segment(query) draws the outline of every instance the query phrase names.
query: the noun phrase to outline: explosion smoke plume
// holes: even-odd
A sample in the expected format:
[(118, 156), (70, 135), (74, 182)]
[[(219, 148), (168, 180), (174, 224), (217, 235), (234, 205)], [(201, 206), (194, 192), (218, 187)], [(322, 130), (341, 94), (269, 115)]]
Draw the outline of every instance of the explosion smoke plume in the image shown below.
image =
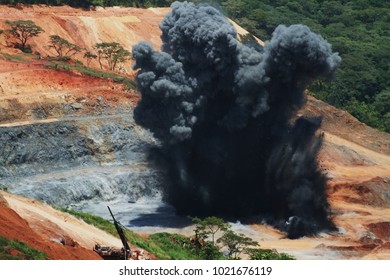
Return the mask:
[(337, 53), (332, 53), (331, 46), (320, 36), (311, 32), (309, 28), (302, 25), (278, 26), (261, 52), (239, 43), (235, 29), (219, 11), (209, 6), (175, 2), (172, 6), (172, 10), (161, 23), (163, 45), (161, 52), (154, 51), (149, 43), (143, 41), (133, 48), (133, 55), (136, 61), (135, 69), (139, 69), (136, 82), (143, 97), (135, 110), (135, 119), (137, 123), (151, 130), (162, 144), (156, 151), (160, 155), (158, 163), (167, 171), (167, 185), (165, 189), (165, 199), (175, 207), (178, 213), (201, 216), (218, 215), (233, 217), (246, 217), (259, 214), (267, 214), (272, 217), (275, 224), (293, 238), (331, 228), (332, 224), (328, 219), (328, 205), (325, 190), (326, 179), (319, 169), (316, 159), (322, 140), (314, 134), (320, 126), (321, 118), (306, 119), (300, 118), (290, 125), (292, 117), (305, 102), (304, 89), (316, 78), (331, 75), (341, 61)]

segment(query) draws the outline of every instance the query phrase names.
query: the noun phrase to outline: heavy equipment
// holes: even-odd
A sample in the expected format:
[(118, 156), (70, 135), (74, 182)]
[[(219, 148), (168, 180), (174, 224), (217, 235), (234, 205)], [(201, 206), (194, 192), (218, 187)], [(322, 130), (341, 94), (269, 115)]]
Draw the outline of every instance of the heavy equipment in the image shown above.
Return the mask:
[(109, 246), (103, 246), (99, 244), (95, 244), (93, 250), (100, 255), (103, 259), (108, 260), (127, 260), (131, 258), (132, 257), (132, 253), (126, 237), (123, 230), (122, 226), (115, 218), (109, 206), (107, 206), (108, 209), (113, 219), (113, 222), (117, 232), (121, 240), (123, 246), (121, 249), (113, 248)]

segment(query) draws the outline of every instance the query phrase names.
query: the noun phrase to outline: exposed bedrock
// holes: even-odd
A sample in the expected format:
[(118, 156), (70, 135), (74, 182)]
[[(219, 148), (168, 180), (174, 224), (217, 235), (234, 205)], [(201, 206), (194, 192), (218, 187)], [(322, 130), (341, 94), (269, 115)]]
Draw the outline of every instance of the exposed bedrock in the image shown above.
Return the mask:
[(38, 199), (63, 207), (73, 206), (90, 201), (110, 201), (119, 199), (125, 201), (136, 202), (140, 197), (158, 195), (158, 175), (152, 166), (147, 165), (146, 150), (154, 140), (147, 132), (134, 124), (131, 115), (119, 116), (95, 119), (91, 117), (75, 121), (62, 121), (0, 128), (0, 184), (6, 186), (11, 192), (24, 195)]

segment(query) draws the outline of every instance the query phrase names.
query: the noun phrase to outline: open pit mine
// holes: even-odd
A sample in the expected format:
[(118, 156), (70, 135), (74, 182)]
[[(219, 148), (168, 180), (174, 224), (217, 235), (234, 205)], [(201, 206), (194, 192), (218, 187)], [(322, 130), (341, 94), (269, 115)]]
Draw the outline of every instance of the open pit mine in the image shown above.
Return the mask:
[[(273, 248), (301, 259), (390, 259), (390, 135), (364, 125), (348, 114), (310, 96), (306, 89), (314, 79), (332, 77), (342, 59), (322, 37), (303, 25), (279, 26), (270, 40), (265, 43), (255, 37), (249, 46), (239, 42), (248, 33), (212, 7), (177, 2), (170, 8), (99, 8), (89, 11), (70, 7), (24, 6), (14, 7), (0, 6), (0, 29), (6, 28), (6, 20), (31, 20), (46, 31), (29, 42), (37, 56), (28, 56), (8, 46), (5, 37), (0, 37), (0, 187), (6, 191), (0, 191), (0, 236), (21, 239), (36, 248), (45, 248), (51, 258), (85, 259), (99, 258), (92, 250), (95, 243), (121, 247), (121, 241), (56, 210), (52, 206), (77, 210), (110, 219), (106, 206), (109, 205), (122, 225), (142, 234), (166, 231), (191, 235), (194, 227), (186, 216), (219, 216), (230, 222), (233, 229), (259, 242), (262, 248)], [(132, 52), (133, 59), (126, 63), (115, 74), (133, 81), (132, 86), (122, 84), (116, 79), (89, 75), (74, 68), (53, 67), (54, 50), (48, 47), (49, 35), (57, 34), (87, 50), (97, 43), (116, 41)], [(72, 58), (94, 69), (100, 69), (99, 61), (88, 62), (81, 53)], [(74, 246), (61, 246), (64, 240), (72, 240)]]

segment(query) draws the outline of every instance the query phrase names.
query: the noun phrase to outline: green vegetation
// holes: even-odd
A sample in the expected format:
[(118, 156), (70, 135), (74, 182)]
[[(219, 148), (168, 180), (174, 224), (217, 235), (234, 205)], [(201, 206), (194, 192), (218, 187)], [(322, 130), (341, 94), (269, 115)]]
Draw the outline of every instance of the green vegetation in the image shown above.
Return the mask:
[(279, 24), (289, 25), (301, 23), (307, 25), (314, 31), (321, 34), (331, 43), (334, 50), (338, 52), (342, 58), (342, 64), (335, 74), (334, 80), (330, 84), (320, 81), (314, 84), (310, 90), (314, 96), (340, 108), (347, 110), (356, 117), (367, 124), (385, 131), (390, 132), (390, 113), (389, 109), (390, 91), (390, 5), (389, 1), (373, 0), (332, 0), (328, 1), (320, 0), (295, 0), (291, 1), (283, 0), (272, 1), (268, 0), (223, 0), (218, 2), (222, 6), (228, 16), (232, 18), (239, 24), (258, 37), (264, 40), (270, 39), (273, 31)]
[[(219, 232), (226, 232), (230, 227), (223, 219), (214, 216), (210, 217), (207, 217), (203, 219), (196, 217), (191, 219), (196, 225), (194, 230), (195, 236), (193, 241), (195, 254), (197, 255), (199, 259), (212, 260), (225, 259), (220, 249), (216, 244), (215, 239), (215, 235)], [(206, 240), (210, 238), (212, 240)]]
[(8, 187), (2, 184), (0, 184), (0, 190), (3, 191), (8, 192)]
[(17, 55), (13, 55), (0, 52), (0, 54), (4, 57), (9, 60), (20, 62), (28, 62), (28, 60), (26, 60), (26, 59), (22, 57)]
[(131, 53), (127, 50), (124, 49), (119, 43), (115, 42), (101, 42), (103, 43), (99, 43), (95, 44), (95, 48), (97, 52), (97, 56), (100, 66), (101, 70), (103, 67), (102, 61), (104, 60), (107, 62), (108, 68), (109, 70), (113, 71), (115, 70), (118, 63), (123, 63), (130, 59), (131, 59)]
[[(133, 244), (142, 248), (153, 254), (160, 259), (196, 259), (196, 257), (190, 250), (188, 246), (183, 246), (186, 237), (175, 234), (161, 233), (153, 234), (146, 238), (141, 237), (129, 229), (125, 229), (124, 231), (129, 243)], [(114, 224), (100, 217), (89, 214), (67, 209), (57, 209), (70, 214), (85, 221), (86, 223), (90, 224), (117, 237), (117, 233)]]
[(0, 260), (22, 260), (20, 259), (29, 260), (47, 260), (48, 258), (47, 254), (45, 253), (30, 247), (26, 244), (17, 240), (11, 240), (0, 236)]
[[(231, 230), (231, 226), (222, 219), (213, 216), (202, 219), (196, 217), (192, 219), (196, 224), (195, 229), (194, 248), (196, 253), (200, 259), (226, 259), (221, 250), (225, 246), (228, 250), (227, 255), (227, 259), (240, 259), (241, 253), (252, 246), (259, 246), (259, 244), (243, 234), (238, 234)], [(215, 243), (215, 236), (219, 231), (222, 235)], [(219, 248), (216, 243), (222, 243), (222, 248)]]
[(83, 57), (87, 60), (87, 66), (89, 66), (92, 60), (97, 58), (97, 55), (90, 52), (91, 51), (86, 51), (88, 52), (85, 52)]
[(195, 251), (199, 259), (206, 260), (224, 260), (226, 259), (222, 252), (221, 252), (219, 247), (211, 242), (210, 241), (206, 241), (204, 245), (200, 248), (196, 248)]
[[(276, 250), (272, 250), (253, 248), (259, 246), (258, 242), (255, 241), (243, 234), (237, 233), (231, 230), (231, 226), (222, 219), (215, 217), (207, 217), (203, 219), (197, 218), (191, 219), (196, 223), (194, 231), (195, 236), (192, 242), (193, 250), (199, 259), (204, 259), (211, 260), (222, 259), (237, 260), (241, 259), (241, 254), (244, 253), (250, 256), (251, 259), (281, 259), (290, 260), (295, 259), (291, 256), (283, 253), (279, 254)], [(215, 236), (219, 232), (221, 236), (215, 243)], [(228, 251), (226, 256), (221, 252), (225, 247)], [(222, 248), (218, 247), (216, 243), (222, 244)]]
[(96, 227), (113, 235), (117, 235), (116, 232), (115, 226), (110, 222), (98, 216), (96, 216), (86, 213), (76, 211), (69, 209), (61, 208), (57, 208), (57, 210), (71, 214), (71, 215), (81, 219), (87, 223), (92, 225)]
[(161, 249), (164, 254), (170, 256), (170, 259), (183, 260), (187, 260), (198, 259), (198, 257), (192, 249), (189, 238), (178, 234), (172, 234), (163, 232), (161, 233), (152, 234), (148, 239)]
[(64, 57), (60, 58), (60, 62), (56, 57), (56, 59), (52, 59), (51, 64), (46, 66), (47, 68), (52, 69), (56, 69), (61, 70), (70, 71), (74, 70), (84, 74), (87, 75), (95, 77), (112, 79), (114, 82), (119, 83), (126, 85), (128, 89), (134, 89), (136, 88), (135, 81), (132, 79), (128, 77), (122, 76), (118, 74), (104, 71), (88, 67), (83, 65), (77, 64), (76, 65), (65, 63), (61, 61)]
[(222, 245), (227, 247), (228, 251), (228, 258), (231, 259), (236, 259), (234, 260), (240, 259), (240, 255), (244, 252), (248, 252), (248, 251), (251, 246), (259, 246), (258, 242), (254, 241), (250, 238), (241, 233), (237, 234), (231, 230), (227, 230), (222, 237), (217, 240), (218, 243), (222, 243)]
[(288, 254), (284, 253), (279, 253), (275, 250), (267, 249), (247, 249), (246, 251), (248, 254), (251, 260), (292, 260), (296, 259), (292, 256)]
[(82, 50), (81, 47), (78, 46), (57, 35), (50, 35), (49, 48), (53, 48), (56, 52), (59, 58), (60, 57), (66, 56), (70, 57), (74, 55)]
[(33, 53), (29, 53), (23, 52), (19, 54), (23, 56), (21, 57), (25, 57), (31, 59), (41, 59), (41, 55), (37, 52)]
[(215, 234), (220, 231), (225, 232), (229, 229), (229, 225), (222, 219), (214, 216), (211, 217), (206, 217), (205, 219), (201, 219), (197, 217), (193, 218), (192, 220), (195, 224), (196, 222), (195, 233), (196, 237), (203, 239), (207, 239), (210, 235), (212, 244), (215, 245)]
[[(205, 241), (201, 238), (195, 236), (195, 241), (191, 238), (177, 234), (172, 234), (164, 232), (153, 234), (147, 237), (142, 237), (130, 230), (125, 228), (124, 230), (126, 237), (130, 243), (146, 250), (160, 259), (175, 260), (208, 259), (226, 259), (218, 246), (209, 241)], [(83, 220), (87, 223), (92, 225), (117, 237), (117, 233), (114, 224), (100, 217), (68, 209), (58, 208), (58, 210), (68, 213)], [(230, 226), (221, 219), (214, 217), (210, 217), (203, 220), (196, 218), (199, 223), (196, 226), (197, 229), (201, 228), (210, 233), (205, 234), (201, 231), (194, 230), (207, 239), (211, 233), (206, 229), (211, 227), (215, 233), (217, 228), (224, 229), (230, 234)], [(247, 246), (253, 246), (258, 244), (247, 237), (243, 238), (246, 240), (236, 247), (241, 251), (246, 250), (254, 250), (253, 256), (258, 257), (255, 253), (257, 249), (252, 249)], [(275, 250), (268, 250), (272, 252), (263, 255), (269, 259), (293, 259), (293, 257), (286, 254), (280, 254)], [(233, 251), (231, 259), (238, 259), (239, 252)], [(227, 240), (226, 237), (222, 243)], [(237, 236), (243, 237), (242, 234)]]
[(72, 59), (68, 56), (59, 56), (55, 57), (49, 57), (48, 60), (52, 62), (70, 62), (71, 60)]
[(37, 26), (33, 21), (29, 20), (23, 20), (11, 21), (7, 20), (6, 22), (9, 26), (9, 29), (5, 31), (8, 35), (12, 37), (18, 42), (17, 45), (22, 51), (26, 51), (27, 49), (27, 42), (29, 39), (37, 36), (44, 31), (41, 27)]

